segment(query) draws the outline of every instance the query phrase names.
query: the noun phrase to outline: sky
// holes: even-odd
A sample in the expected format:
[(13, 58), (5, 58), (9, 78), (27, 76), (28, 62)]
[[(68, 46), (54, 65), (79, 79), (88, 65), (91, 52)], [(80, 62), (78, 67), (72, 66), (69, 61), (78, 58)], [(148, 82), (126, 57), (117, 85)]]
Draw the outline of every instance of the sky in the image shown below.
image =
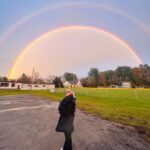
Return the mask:
[(110, 69), (114, 69), (118, 66), (122, 65), (133, 66), (131, 67), (137, 66), (141, 63), (150, 64), (150, 49), (149, 51), (150, 43), (149, 41), (150, 37), (150, 0), (128, 0), (124, 1), (114, 0), (88, 0), (84, 1), (80, 0), (28, 0), (25, 1), (21, 0), (0, 0), (0, 11), (1, 9), (0, 18), (0, 76), (8, 76), (11, 78), (17, 78), (20, 74), (24, 73), (31, 75), (33, 67), (42, 77), (46, 77), (50, 75), (63, 75), (64, 72), (72, 72), (78, 74), (78, 76), (85, 76), (91, 67), (97, 67), (101, 71)]

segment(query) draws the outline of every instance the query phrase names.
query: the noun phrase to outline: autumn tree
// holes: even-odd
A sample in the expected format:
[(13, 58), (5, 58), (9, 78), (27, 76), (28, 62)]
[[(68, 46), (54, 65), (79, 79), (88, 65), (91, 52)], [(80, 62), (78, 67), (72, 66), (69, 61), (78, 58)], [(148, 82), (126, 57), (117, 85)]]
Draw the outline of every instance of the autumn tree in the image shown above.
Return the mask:
[(115, 70), (118, 77), (119, 82), (126, 81), (131, 81), (131, 67), (127, 66), (120, 66)]
[(65, 72), (64, 75), (63, 75), (66, 81), (77, 81), (78, 80), (77, 75), (73, 73)]
[(8, 78), (4, 76), (2, 77), (0, 77), (0, 82), (7, 82), (8, 80)]
[(143, 86), (144, 84), (143, 75), (142, 74), (142, 70), (138, 67), (134, 67), (134, 69), (133, 67), (131, 71), (132, 73), (132, 78), (133, 86)]
[(144, 86), (150, 86), (150, 66), (146, 64), (142, 65), (140, 65), (139, 68), (141, 69), (142, 75)]
[(81, 78), (81, 80), (80, 81), (83, 86), (84, 87), (88, 87), (87, 79), (88, 79), (86, 76), (85, 78)]
[(102, 86), (106, 87), (107, 83), (105, 75), (105, 72), (100, 72), (99, 74), (99, 78), (100, 86)]
[(97, 82), (95, 78), (91, 76), (90, 75), (87, 79), (87, 86), (90, 87), (96, 87), (97, 86)]
[(17, 82), (26, 83), (31, 83), (31, 77), (27, 75), (24, 73), (18, 78)]
[[(99, 70), (96, 68), (91, 68), (89, 72), (88, 73), (89, 80), (93, 80), (95, 83), (94, 87), (95, 86), (99, 86)], [(91, 77), (93, 78), (90, 78)]]
[(60, 78), (61, 77), (57, 77), (57, 75), (53, 81), (53, 85), (54, 83), (55, 87), (63, 87), (63, 84)]

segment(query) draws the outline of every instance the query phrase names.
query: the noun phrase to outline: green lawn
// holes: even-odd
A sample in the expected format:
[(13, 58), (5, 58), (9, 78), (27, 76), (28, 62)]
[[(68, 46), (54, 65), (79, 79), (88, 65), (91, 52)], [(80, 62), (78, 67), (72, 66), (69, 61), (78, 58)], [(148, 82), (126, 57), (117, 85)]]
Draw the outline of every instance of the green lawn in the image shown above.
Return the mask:
[[(101, 118), (120, 123), (133, 126), (145, 131), (146, 133), (150, 135), (150, 90), (146, 89), (136, 89), (138, 90), (132, 89), (106, 89), (84, 88), (73, 88), (72, 90), (75, 92), (77, 100), (77, 106), (83, 110), (101, 117)], [(56, 93), (49, 93), (51, 92), (45, 90), (37, 91), (32, 91), (33, 95), (49, 97), (55, 100), (59, 100), (63, 98), (64, 96), (65, 89), (58, 89), (57, 88)], [(25, 94), (30, 92), (28, 91), (10, 91), (0, 90), (0, 95), (15, 94)]]

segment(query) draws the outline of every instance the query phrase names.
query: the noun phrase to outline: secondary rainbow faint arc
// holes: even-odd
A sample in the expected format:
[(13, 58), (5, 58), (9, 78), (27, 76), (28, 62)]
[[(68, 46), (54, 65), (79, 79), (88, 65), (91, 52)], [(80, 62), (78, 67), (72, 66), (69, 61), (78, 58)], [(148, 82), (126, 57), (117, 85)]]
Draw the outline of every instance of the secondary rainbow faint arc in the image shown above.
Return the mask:
[(37, 44), (42, 40), (49, 36), (54, 34), (57, 33), (67, 30), (81, 29), (86, 30), (96, 31), (100, 33), (102, 33), (112, 38), (116, 41), (122, 45), (127, 48), (131, 55), (134, 57), (138, 64), (142, 64), (143, 63), (139, 56), (136, 54), (135, 50), (130, 47), (127, 43), (118, 37), (107, 31), (103, 30), (99, 28), (88, 26), (64, 26), (66, 27), (62, 27), (54, 29), (49, 31), (37, 38), (32, 41), (28, 46), (24, 48), (16, 60), (14, 64), (11, 68), (9, 72), (8, 77), (10, 79), (12, 78), (17, 65), (23, 57), (25, 53), (29, 51), (33, 46)]
[(134, 23), (138, 26), (143, 29), (149, 33), (150, 33), (150, 29), (149, 26), (145, 24), (141, 21), (136, 18), (136, 17), (129, 15), (124, 11), (117, 8), (113, 7), (109, 5), (99, 4), (92, 2), (93, 3), (89, 2), (88, 3), (86, 2), (74, 2), (69, 3), (63, 3), (47, 6), (41, 9), (36, 11), (31, 14), (24, 17), (18, 21), (13, 25), (1, 36), (0, 37), (0, 47), (3, 43), (4, 42), (8, 40), (6, 39), (22, 25), (28, 21), (32, 19), (40, 14), (44, 13), (48, 11), (58, 9), (62, 7), (77, 6), (81, 5), (91, 7), (99, 8), (104, 9), (108, 11), (116, 13), (124, 17), (125, 17)]

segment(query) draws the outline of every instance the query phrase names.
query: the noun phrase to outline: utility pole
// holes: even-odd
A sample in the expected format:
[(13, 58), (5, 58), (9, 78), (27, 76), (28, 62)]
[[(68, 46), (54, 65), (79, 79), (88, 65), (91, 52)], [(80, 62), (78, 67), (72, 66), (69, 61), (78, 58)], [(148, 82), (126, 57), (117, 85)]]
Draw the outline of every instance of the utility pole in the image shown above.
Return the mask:
[(30, 96), (31, 94), (32, 88), (32, 84), (34, 75), (35, 69), (33, 67), (32, 74), (30, 86)]

